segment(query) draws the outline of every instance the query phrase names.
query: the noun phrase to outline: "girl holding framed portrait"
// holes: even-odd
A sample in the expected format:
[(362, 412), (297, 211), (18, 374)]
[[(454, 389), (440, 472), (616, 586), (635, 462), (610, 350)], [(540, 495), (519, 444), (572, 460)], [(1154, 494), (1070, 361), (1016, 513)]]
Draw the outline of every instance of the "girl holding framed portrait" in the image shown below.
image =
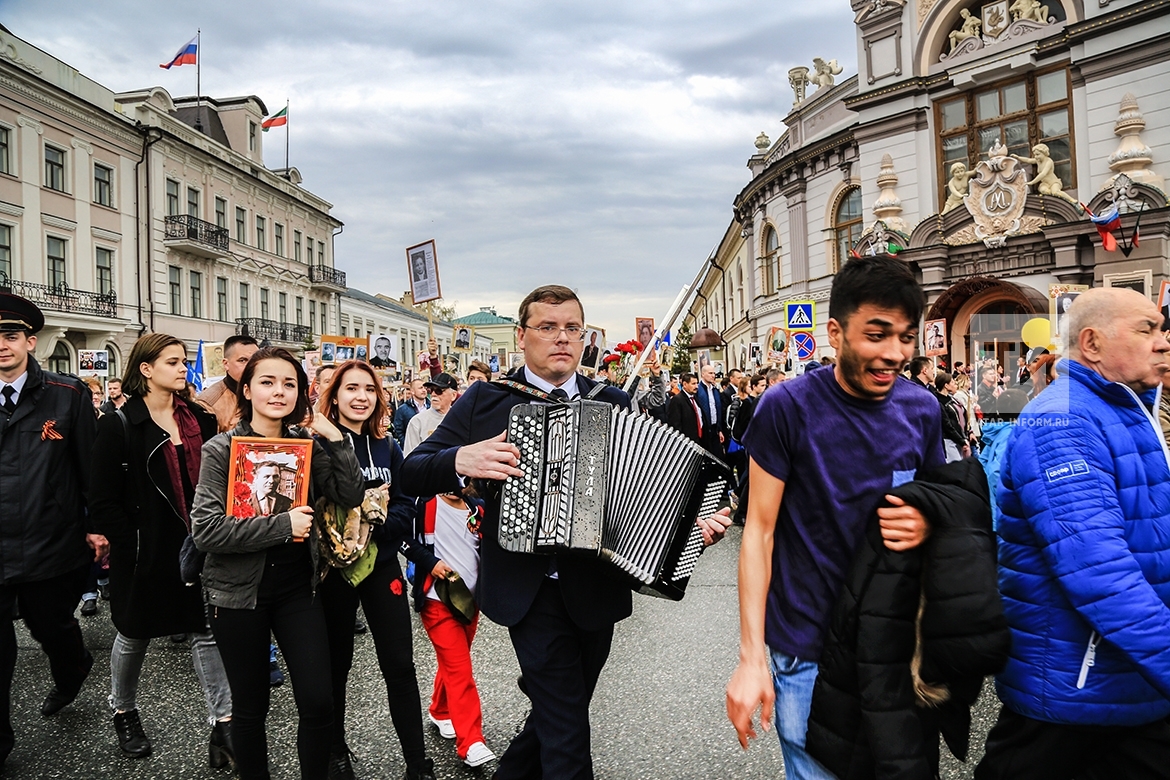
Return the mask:
[[(269, 703), (269, 640), (273, 634), (289, 669), (298, 711), (297, 745), (302, 777), (325, 778), (328, 771), (333, 703), (330, 679), (319, 672), (330, 664), (329, 647), (324, 609), (316, 591), (319, 549), (312, 508), (289, 498), (300, 493), (294, 486), (308, 480), (309, 501), (321, 496), (348, 510), (364, 500), (364, 480), (351, 443), (328, 419), (317, 413), (306, 427), (301, 426), (310, 413), (307, 376), (299, 361), (283, 347), (264, 347), (251, 356), (236, 388), (241, 420), (233, 430), (213, 437), (204, 447), (192, 514), (194, 543), (207, 555), (202, 570), (202, 582), (212, 630), (228, 677), (233, 700), (232, 743), (240, 780), (264, 780), (269, 777), (265, 720)], [(251, 485), (229, 482), (234, 436), (287, 441), (287, 454), (254, 463)], [(228, 514), (229, 488), (235, 506), (247, 506), (247, 518)], [(289, 473), (283, 464), (308, 461), (308, 474)], [(308, 444), (312, 458), (297, 459), (297, 453)], [(242, 491), (252, 491), (245, 502)]]
[(413, 640), (406, 585), (397, 555), (403, 541), (411, 537), (416, 502), (404, 494), (398, 477), (404, 454), (381, 422), (388, 412), (377, 373), (367, 362), (354, 360), (339, 365), (333, 380), (318, 399), (318, 412), (343, 431), (352, 442), (365, 480), (365, 488), (384, 490), (388, 501), (385, 523), (374, 526), (364, 555), (374, 555), (374, 562), (356, 585), (340, 569), (329, 567), (319, 587), (328, 626), (334, 711), (329, 778), (339, 780), (355, 778), (345, 737), (345, 711), (347, 687), (354, 651), (354, 621), (360, 603), (375, 646), (380, 670), (385, 681), (390, 714), (407, 766), (407, 779), (433, 777), (433, 764), (426, 754), (419, 690), (413, 656)]

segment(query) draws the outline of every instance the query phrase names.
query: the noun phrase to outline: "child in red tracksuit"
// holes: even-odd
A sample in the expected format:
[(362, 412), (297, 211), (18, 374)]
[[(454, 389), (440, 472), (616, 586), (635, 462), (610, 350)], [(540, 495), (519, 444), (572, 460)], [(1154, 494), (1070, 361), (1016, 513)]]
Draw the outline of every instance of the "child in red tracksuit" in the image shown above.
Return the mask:
[(474, 596), (479, 572), (479, 550), (483, 504), (477, 499), (466, 499), (458, 494), (445, 494), (419, 500), (416, 521), (415, 569), (413, 593), (416, 610), (420, 613), (424, 627), (435, 648), (438, 666), (429, 713), (430, 719), (444, 738), (455, 738), (457, 755), (469, 766), (477, 767), (496, 758), (484, 742), (481, 703), (472, 670), (470, 649), (478, 623), (478, 610), (467, 626), (460, 622), (435, 593), (434, 580), (456, 571)]

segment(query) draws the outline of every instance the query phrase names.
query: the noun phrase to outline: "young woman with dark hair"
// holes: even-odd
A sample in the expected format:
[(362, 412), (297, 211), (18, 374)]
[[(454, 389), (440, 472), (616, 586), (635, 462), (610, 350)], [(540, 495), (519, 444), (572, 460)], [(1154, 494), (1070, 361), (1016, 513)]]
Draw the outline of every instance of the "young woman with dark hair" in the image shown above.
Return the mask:
[(405, 540), (411, 557), (410, 540), (416, 501), (403, 494), (398, 476), (403, 457), (397, 442), (388, 435), (381, 422), (388, 413), (379, 380), (368, 362), (353, 360), (341, 364), (319, 399), (317, 409), (351, 438), (368, 488), (380, 488), (388, 493), (389, 503), (385, 524), (375, 527), (371, 537), (376, 548), (374, 569), (354, 587), (339, 571), (329, 569), (320, 586), (329, 633), (334, 709), (329, 780), (352, 780), (354, 775), (345, 738), (346, 687), (354, 650), (354, 620), (360, 602), (375, 644), (379, 665), (386, 684), (390, 714), (403, 751), (408, 779), (433, 778), (433, 763), (426, 755), (417, 675), (413, 660), (412, 631), (405, 581), (396, 555)]
[(242, 421), (231, 431), (217, 435), (205, 445), (193, 512), (193, 537), (198, 548), (207, 553), (202, 578), (212, 628), (222, 656), (233, 698), (232, 740), (240, 780), (265, 780), (269, 777), (265, 723), (269, 702), (269, 637), (274, 634), (290, 674), (299, 717), (297, 743), (302, 779), (322, 780), (327, 776), (333, 704), (329, 679), (320, 672), (330, 663), (324, 611), (317, 591), (318, 541), (311, 507), (299, 506), (268, 516), (237, 518), (226, 513), (231, 438), (241, 436), (290, 439), (315, 437), (311, 459), (310, 502), (321, 496), (346, 509), (360, 505), (364, 496), (363, 478), (351, 443), (334, 425), (318, 413), (302, 428), (310, 410), (307, 377), (299, 362), (284, 348), (267, 347), (255, 352), (242, 372), (237, 392)]
[(180, 577), (178, 553), (191, 527), (190, 514), (199, 477), (203, 444), (217, 433), (216, 418), (197, 404), (182, 399), (186, 374), (186, 347), (177, 337), (155, 333), (141, 337), (131, 350), (123, 383), (130, 397), (121, 408), (100, 418), (92, 455), (89, 512), (95, 527), (110, 540), (110, 597), (112, 618), (117, 630), (111, 653), (111, 692), (109, 698), (119, 743), (124, 755), (137, 758), (149, 755), (153, 747), (144, 732), (136, 705), (136, 692), (148, 645), (151, 638), (181, 634), (190, 637), (193, 660), (206, 699), (212, 731), (208, 750), (211, 767), (223, 767), (230, 759), (227, 723), (231, 716), (231, 695), (220, 654), (210, 631), (199, 588), (187, 585)]

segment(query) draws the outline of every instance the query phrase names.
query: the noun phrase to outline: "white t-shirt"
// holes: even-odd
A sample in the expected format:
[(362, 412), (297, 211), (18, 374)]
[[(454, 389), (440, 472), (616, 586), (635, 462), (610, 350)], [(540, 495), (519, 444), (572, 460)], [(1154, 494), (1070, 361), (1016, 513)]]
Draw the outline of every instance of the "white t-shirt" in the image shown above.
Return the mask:
[[(479, 566), (479, 552), (480, 536), (468, 529), (468, 520), (470, 509), (462, 509), (450, 506), (443, 498), (438, 497), (434, 500), (436, 504), (434, 538), (434, 552), (437, 557), (445, 562), (458, 573), (474, 596), (475, 593)], [(438, 600), (433, 584), (425, 595), (430, 599)]]

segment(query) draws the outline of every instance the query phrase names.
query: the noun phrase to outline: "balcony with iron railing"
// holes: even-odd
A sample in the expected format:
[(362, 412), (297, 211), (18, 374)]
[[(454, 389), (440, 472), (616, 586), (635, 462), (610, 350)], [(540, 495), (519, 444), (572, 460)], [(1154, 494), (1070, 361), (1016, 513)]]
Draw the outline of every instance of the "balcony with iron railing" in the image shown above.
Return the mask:
[(56, 285), (47, 285), (11, 279), (6, 272), (0, 271), (0, 291), (18, 295), (30, 301), (43, 310), (89, 315), (114, 319), (118, 317), (117, 298), (115, 292), (101, 293), (73, 289), (63, 282)]
[(164, 218), (165, 231), (164, 240), (165, 245), (196, 256), (212, 259), (223, 257), (228, 254), (229, 240), (229, 230), (189, 215), (171, 215)]
[(347, 289), (346, 272), (324, 265), (309, 265), (309, 282), (315, 286), (343, 292)]
[(273, 320), (260, 318), (245, 318), (236, 320), (238, 334), (250, 336), (258, 341), (278, 342), (299, 345), (306, 343), (312, 336), (311, 326), (277, 322)]

